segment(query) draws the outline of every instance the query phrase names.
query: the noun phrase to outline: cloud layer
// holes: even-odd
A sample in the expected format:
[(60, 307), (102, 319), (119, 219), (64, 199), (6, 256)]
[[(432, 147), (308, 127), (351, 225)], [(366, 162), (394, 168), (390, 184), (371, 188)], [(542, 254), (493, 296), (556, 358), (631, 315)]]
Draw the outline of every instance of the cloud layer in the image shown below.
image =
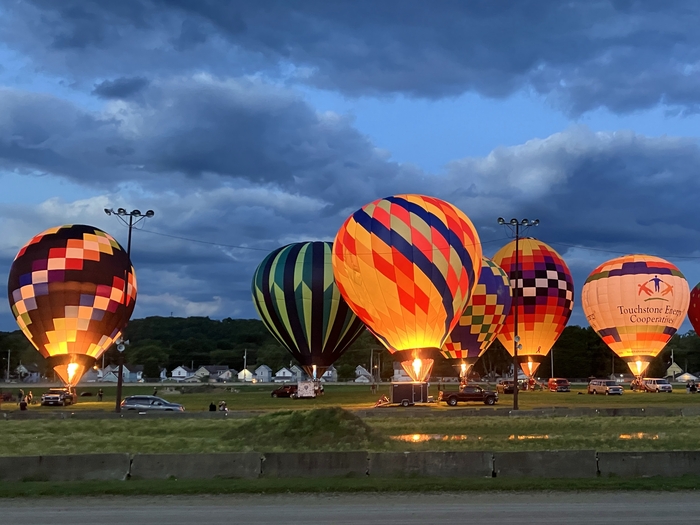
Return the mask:
[(403, 94), (420, 97), (439, 98), (474, 91), (489, 97), (503, 97), (524, 88), (547, 96), (554, 105), (573, 115), (601, 107), (622, 113), (663, 103), (678, 112), (696, 112), (699, 106), (700, 6), (691, 0), (675, 0), (662, 3), (606, 0), (567, 2), (552, 0), (441, 2), (439, 6), (417, 0), (354, 0), (286, 2), (221, 2), (217, 0), (135, 0), (127, 2), (31, 0), (4, 4), (0, 27), (6, 45), (30, 61), (30, 67), (68, 78), (72, 82), (98, 83), (114, 92), (136, 78), (203, 71), (221, 75), (266, 74), (291, 82), (304, 83), (352, 95)]

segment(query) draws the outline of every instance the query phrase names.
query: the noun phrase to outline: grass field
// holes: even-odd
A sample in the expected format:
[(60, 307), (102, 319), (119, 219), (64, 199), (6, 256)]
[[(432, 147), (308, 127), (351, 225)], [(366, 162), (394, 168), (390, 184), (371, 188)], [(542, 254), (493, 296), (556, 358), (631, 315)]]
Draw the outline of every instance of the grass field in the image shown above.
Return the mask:
[(271, 414), (245, 420), (225, 419), (162, 419), (140, 420), (131, 419), (89, 420), (0, 420), (0, 455), (33, 455), (110, 452), (147, 453), (186, 453), (246, 451), (371, 450), (417, 451), (422, 450), (486, 450), (493, 451), (570, 449), (621, 450), (700, 450), (700, 417), (628, 417), (536, 418), (530, 417), (508, 418), (448, 418), (429, 416), (418, 418), (371, 418), (359, 423), (341, 421), (333, 428), (327, 423), (328, 415), (305, 418), (306, 412), (290, 412), (286, 414)]
[[(171, 401), (183, 404), (188, 411), (206, 411), (210, 403), (225, 400), (230, 410), (262, 410), (303, 409), (339, 406), (350, 409), (371, 408), (381, 395), (389, 395), (389, 384), (381, 385), (378, 392), (373, 394), (368, 385), (326, 385), (324, 395), (315, 399), (295, 400), (287, 398), (271, 398), (270, 393), (275, 386), (269, 385), (243, 385), (235, 384), (216, 386), (199, 385), (176, 387), (163, 385), (158, 386), (159, 395)], [(610, 408), (660, 406), (672, 408), (700, 405), (700, 395), (688, 395), (683, 387), (677, 387), (672, 394), (652, 394), (627, 391), (621, 396), (599, 396), (585, 395), (585, 386), (577, 386), (570, 393), (530, 392), (521, 392), (519, 398), (520, 409), (527, 409), (556, 406)], [(98, 387), (78, 387), (78, 393), (86, 392), (93, 393), (92, 397), (80, 397), (77, 404), (67, 410), (113, 410), (115, 405), (116, 387), (103, 387), (105, 396), (100, 404), (95, 397)], [(153, 386), (129, 386), (124, 387), (124, 396), (139, 394), (153, 394)], [(497, 406), (512, 406), (512, 395), (501, 395)], [(55, 411), (66, 409), (33, 405), (29, 409)], [(436, 404), (428, 407), (432, 410), (451, 410), (444, 404)], [(0, 410), (17, 410), (17, 405), (5, 403)], [(431, 394), (437, 397), (437, 385), (431, 385)], [(36, 396), (47, 389), (38, 387), (34, 392)], [(478, 403), (471, 403), (474, 408), (485, 407)], [(167, 388), (178, 388), (177, 393), (169, 392)], [(456, 388), (455, 384), (448, 388)]]

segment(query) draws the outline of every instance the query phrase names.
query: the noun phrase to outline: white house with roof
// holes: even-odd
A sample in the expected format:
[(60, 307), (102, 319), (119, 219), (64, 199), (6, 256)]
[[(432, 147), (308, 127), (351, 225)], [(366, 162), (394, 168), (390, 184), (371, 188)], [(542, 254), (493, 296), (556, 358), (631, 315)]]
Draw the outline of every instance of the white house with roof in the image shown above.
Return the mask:
[(123, 379), (123, 382), (128, 382), (130, 383), (143, 381), (143, 375), (144, 365), (123, 364), (123, 371), (122, 375)]
[(231, 373), (228, 366), (222, 365), (206, 365), (198, 368), (194, 373), (194, 377), (200, 380), (207, 380), (211, 382), (230, 380), (231, 376)]
[(194, 376), (194, 371), (187, 367), (183, 365), (177, 367), (171, 371), (171, 378), (176, 381), (183, 381), (190, 378)]
[(168, 379), (167, 374), (167, 369), (165, 368), (160, 368), (160, 370), (159, 377), (160, 381), (164, 381)]
[(255, 378), (254, 371), (253, 371), (250, 366), (249, 368), (245, 368), (240, 371), (237, 376), (238, 380), (242, 382), (252, 382)]
[(324, 373), (321, 377), (321, 380), (325, 382), (337, 382), (338, 380), (338, 376), (337, 371), (333, 365), (331, 365)]
[(273, 381), (276, 382), (292, 382), (295, 378), (293, 373), (287, 368), (283, 367), (276, 372)]
[(294, 377), (293, 378), (294, 381), (300, 381), (305, 379), (306, 378), (306, 374), (303, 369), (299, 366), (295, 364), (295, 365), (291, 366), (289, 370), (291, 371)]
[(407, 374), (400, 362), (393, 362), (393, 371), (392, 382), (409, 382), (413, 381), (411, 377)]
[(260, 382), (267, 383), (272, 381), (272, 369), (265, 364), (259, 366), (255, 369), (254, 374), (256, 382)]
[(362, 365), (358, 365), (355, 370), (356, 380), (355, 378), (354, 382), (359, 383), (371, 383), (375, 381), (369, 371), (367, 371)]

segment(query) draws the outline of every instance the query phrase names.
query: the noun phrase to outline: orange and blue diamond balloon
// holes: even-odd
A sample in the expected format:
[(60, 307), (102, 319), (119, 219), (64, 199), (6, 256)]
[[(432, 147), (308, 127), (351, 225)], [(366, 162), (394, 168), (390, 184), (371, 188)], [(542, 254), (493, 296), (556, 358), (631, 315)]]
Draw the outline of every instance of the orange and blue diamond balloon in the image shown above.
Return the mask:
[(46, 359), (65, 383), (75, 385), (88, 368), (94, 365), (95, 360), (119, 338), (134, 309), (137, 292), (136, 277), (128, 255), (115, 239), (103, 231), (91, 226), (81, 225), (67, 225), (49, 229), (32, 238), (18, 253), (11, 267), (8, 282), (8, 293), (11, 310), (21, 330), (31, 343)]
[(442, 349), (442, 355), (449, 359), (461, 359), (466, 366), (465, 373), (477, 361), (496, 339), (503, 327), (511, 306), (511, 289), (508, 276), (502, 268), (488, 258), (483, 257), (481, 275), (472, 293), (471, 298), (459, 321), (447, 339)]
[(331, 242), (304, 242), (291, 244), (274, 250), (260, 264), (253, 275), (252, 290), (254, 304), (263, 322), (271, 333), (292, 355), (311, 377), (315, 373), (319, 378), (327, 368), (331, 366), (363, 331), (365, 327), (348, 306), (342, 297), (334, 280), (331, 258)]
[(574, 297), (574, 282), (568, 267), (563, 259), (556, 251), (546, 244), (533, 238), (523, 238), (519, 240), (518, 269), (516, 273), (515, 254), (515, 240), (503, 247), (494, 255), (493, 260), (509, 275), (511, 287), (518, 290), (513, 293), (513, 304), (498, 338), (509, 353), (514, 354), (515, 318), (516, 308), (518, 312), (518, 334), (522, 348), (518, 350), (518, 360), (524, 372), (531, 378), (565, 328), (572, 312)]
[[(481, 272), (482, 251), (478, 235), (470, 219), (460, 210), (451, 204), (433, 197), (407, 194), (388, 197), (371, 202), (355, 212), (347, 219), (337, 233), (333, 247), (333, 269), (340, 292), (357, 315), (392, 353), (396, 352), (407, 359), (419, 357), (420, 351), (436, 352), (440, 350), (462, 314)], [(415, 373), (423, 378), (430, 370)]]
[(690, 293), (686, 279), (676, 266), (662, 258), (646, 255), (626, 255), (603, 263), (588, 276), (582, 291), (582, 306), (590, 325), (613, 351), (626, 362), (635, 375), (641, 376), (652, 359), (657, 356), (682, 324), (689, 307)]

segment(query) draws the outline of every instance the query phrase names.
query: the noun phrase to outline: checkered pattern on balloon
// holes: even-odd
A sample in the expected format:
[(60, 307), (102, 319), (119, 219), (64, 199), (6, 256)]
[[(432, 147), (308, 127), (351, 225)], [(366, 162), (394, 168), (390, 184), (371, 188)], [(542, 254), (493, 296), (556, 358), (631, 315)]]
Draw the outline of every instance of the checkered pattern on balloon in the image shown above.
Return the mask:
[(95, 360), (119, 338), (134, 309), (137, 292), (136, 277), (128, 255), (112, 236), (94, 227), (83, 225), (67, 225), (49, 229), (33, 237), (17, 254), (11, 268), (8, 283), (8, 293), (11, 310), (21, 330), (36, 349), (43, 355), (65, 383), (74, 385), (89, 367), (94, 365)]

